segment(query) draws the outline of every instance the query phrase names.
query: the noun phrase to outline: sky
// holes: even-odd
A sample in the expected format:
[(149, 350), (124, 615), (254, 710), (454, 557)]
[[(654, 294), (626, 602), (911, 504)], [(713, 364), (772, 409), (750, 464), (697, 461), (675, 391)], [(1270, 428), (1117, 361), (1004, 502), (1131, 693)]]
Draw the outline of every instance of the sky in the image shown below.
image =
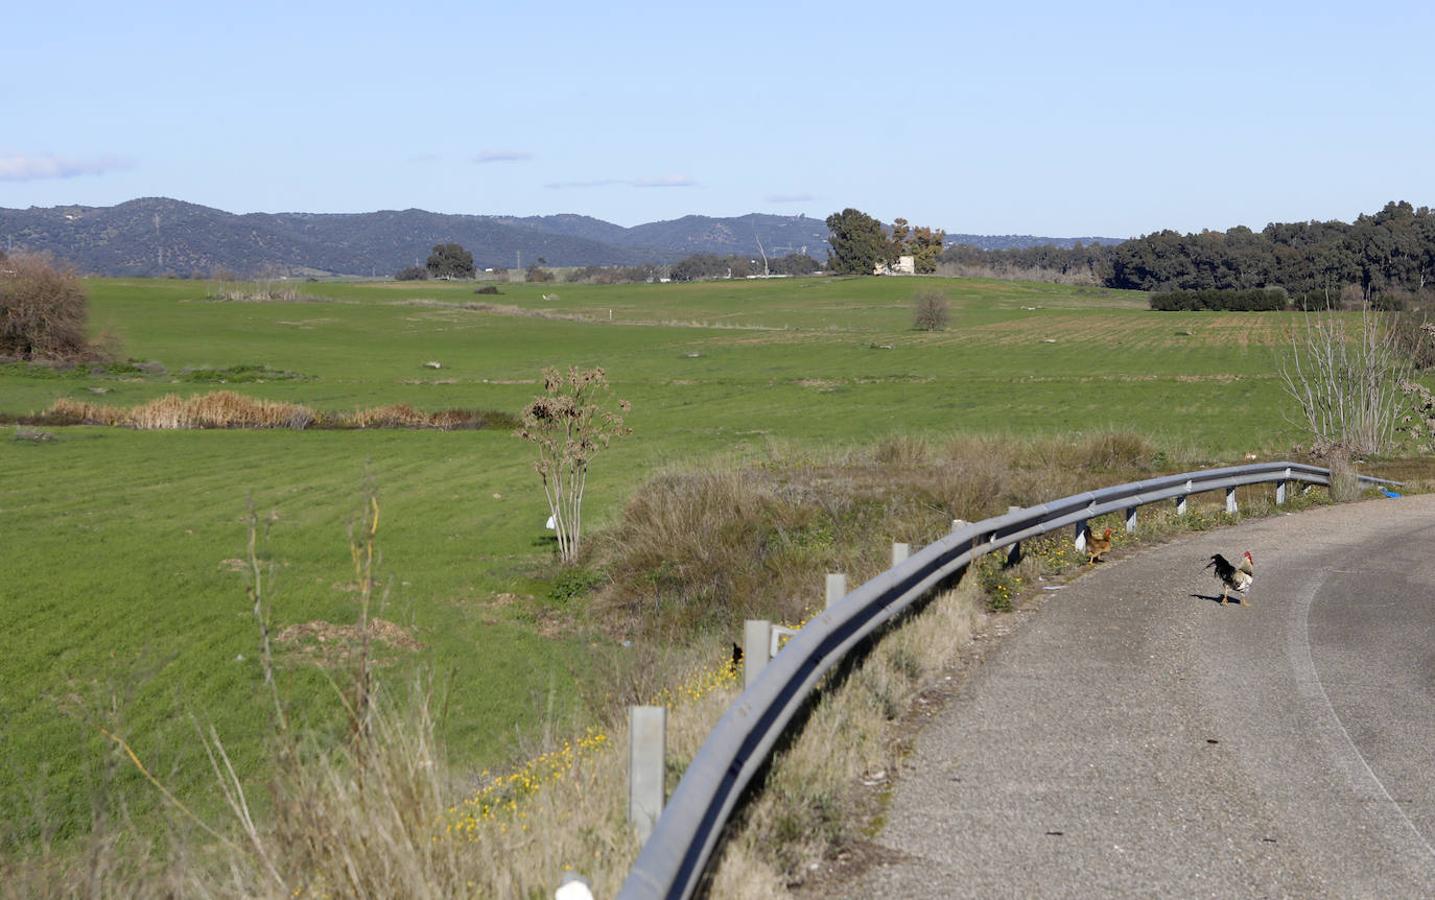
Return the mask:
[(237, 212), (355, 212), (416, 207), (440, 212), (515, 215), (578, 212), (626, 225), (687, 215), (798, 214), (820, 217), (846, 207), (963, 233), (1130, 236), (1169, 227), (1184, 231), (1309, 219), (1349, 219), (1396, 199), (1435, 204), (1435, 70), (1427, 62), (1435, 4), (1411, 2), (969, 3), (816, 3), (430, 2), (422, 4), (269, 0), (230, 4), (14, 1), (0, 19), (0, 206), (108, 205), (143, 196), (166, 196)]

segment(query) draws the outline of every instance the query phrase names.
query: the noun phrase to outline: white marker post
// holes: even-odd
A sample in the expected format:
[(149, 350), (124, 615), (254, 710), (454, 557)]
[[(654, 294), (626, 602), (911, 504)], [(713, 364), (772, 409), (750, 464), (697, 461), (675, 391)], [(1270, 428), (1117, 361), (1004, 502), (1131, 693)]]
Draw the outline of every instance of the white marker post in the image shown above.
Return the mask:
[(662, 810), (665, 800), (665, 779), (666, 709), (660, 706), (630, 706), (629, 803), (628, 816), (641, 842), (646, 842)]

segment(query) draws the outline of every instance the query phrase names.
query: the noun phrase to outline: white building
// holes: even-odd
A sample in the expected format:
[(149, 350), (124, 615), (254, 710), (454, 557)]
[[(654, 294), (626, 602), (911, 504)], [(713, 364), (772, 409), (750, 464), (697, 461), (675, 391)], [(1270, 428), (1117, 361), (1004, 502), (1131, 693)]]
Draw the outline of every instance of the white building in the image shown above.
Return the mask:
[(915, 275), (915, 260), (913, 255), (903, 255), (898, 257), (897, 263), (890, 265), (879, 263), (874, 269), (873, 275)]

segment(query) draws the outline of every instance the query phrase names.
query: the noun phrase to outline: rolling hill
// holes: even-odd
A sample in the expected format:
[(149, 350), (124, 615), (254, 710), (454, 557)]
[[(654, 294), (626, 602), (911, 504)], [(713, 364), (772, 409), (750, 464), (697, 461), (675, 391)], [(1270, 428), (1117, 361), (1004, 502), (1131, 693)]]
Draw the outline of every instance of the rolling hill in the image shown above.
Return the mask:
[[(71, 206), (0, 210), (0, 246), (48, 252), (90, 273), (106, 275), (208, 275), (220, 267), (240, 274), (335, 275), (383, 276), (426, 258), (433, 244), (453, 241), (471, 250), (479, 267), (528, 265), (541, 259), (554, 266), (623, 265), (651, 262), (670, 263), (695, 253), (758, 255), (758, 241), (769, 255), (804, 252), (822, 259), (827, 253), (827, 228), (820, 218), (755, 214), (723, 219), (696, 215), (627, 227), (576, 214), (523, 217), (439, 214), (416, 209), (349, 214), (285, 213), (236, 214), (168, 198), (142, 198), (107, 207)], [(989, 249), (1052, 243), (1069, 245), (1074, 239), (1007, 236), (951, 235), (947, 243), (965, 243)]]

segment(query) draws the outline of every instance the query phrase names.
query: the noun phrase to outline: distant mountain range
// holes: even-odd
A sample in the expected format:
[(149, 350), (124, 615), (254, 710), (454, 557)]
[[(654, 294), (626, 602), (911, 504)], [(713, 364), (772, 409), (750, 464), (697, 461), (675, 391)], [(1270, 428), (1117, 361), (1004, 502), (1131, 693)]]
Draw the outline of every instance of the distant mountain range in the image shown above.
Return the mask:
[[(425, 259), (435, 243), (457, 242), (472, 252), (479, 267), (526, 266), (541, 260), (552, 266), (618, 265), (673, 262), (695, 253), (758, 255), (758, 240), (770, 257), (803, 251), (821, 260), (827, 254), (827, 229), (822, 219), (756, 214), (727, 218), (696, 216), (626, 227), (576, 214), (522, 217), (438, 214), (416, 209), (350, 214), (277, 213), (236, 214), (167, 198), (143, 198), (108, 207), (71, 206), (0, 210), (0, 247), (48, 252), (90, 273), (108, 275), (207, 275), (221, 267), (239, 274), (336, 275), (386, 275)], [(968, 244), (986, 249), (1007, 249), (1045, 244), (1120, 243), (1118, 239), (1015, 236), (948, 235), (948, 244)]]

